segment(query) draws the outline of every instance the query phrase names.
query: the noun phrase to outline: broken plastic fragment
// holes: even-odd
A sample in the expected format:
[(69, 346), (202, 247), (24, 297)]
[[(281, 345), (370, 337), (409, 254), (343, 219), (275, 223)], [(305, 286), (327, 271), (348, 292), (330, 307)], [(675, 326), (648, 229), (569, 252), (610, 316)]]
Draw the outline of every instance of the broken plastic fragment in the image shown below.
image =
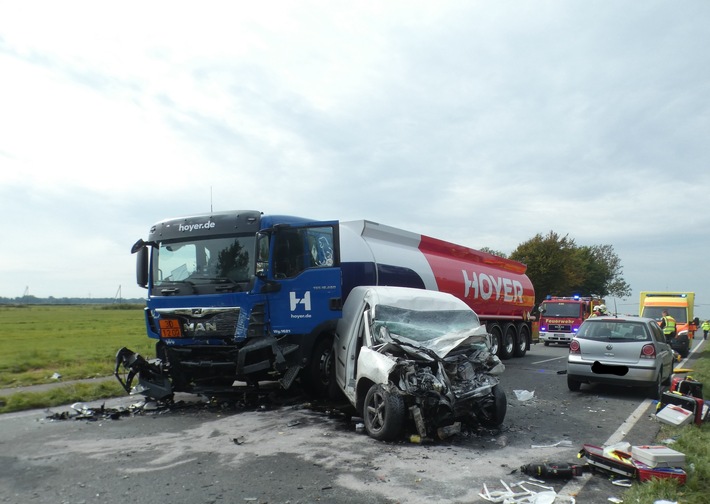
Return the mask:
[(532, 399), (534, 395), (534, 391), (520, 390), (514, 390), (514, 393), (519, 401), (526, 401)]
[(85, 403), (78, 402), (73, 404), (70, 407), (79, 413), (84, 414), (91, 414), (92, 412), (88, 405)]
[(572, 442), (569, 440), (561, 440), (557, 442), (549, 445), (531, 445), (531, 448), (535, 449), (536, 448), (551, 448), (556, 447), (563, 446), (567, 447), (572, 446)]

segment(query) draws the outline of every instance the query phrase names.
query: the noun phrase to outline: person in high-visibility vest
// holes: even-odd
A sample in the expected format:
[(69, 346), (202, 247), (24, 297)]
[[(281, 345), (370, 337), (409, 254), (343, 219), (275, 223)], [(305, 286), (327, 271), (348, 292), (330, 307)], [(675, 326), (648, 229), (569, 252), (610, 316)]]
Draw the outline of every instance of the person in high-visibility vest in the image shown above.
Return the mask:
[(663, 315), (662, 320), (660, 326), (662, 328), (667, 342), (669, 342), (676, 337), (676, 322), (674, 318), (670, 316), (667, 310), (663, 310), (662, 315)]
[(704, 340), (707, 340), (708, 333), (710, 330), (710, 320), (706, 320), (702, 323), (701, 327), (703, 331), (703, 336)]

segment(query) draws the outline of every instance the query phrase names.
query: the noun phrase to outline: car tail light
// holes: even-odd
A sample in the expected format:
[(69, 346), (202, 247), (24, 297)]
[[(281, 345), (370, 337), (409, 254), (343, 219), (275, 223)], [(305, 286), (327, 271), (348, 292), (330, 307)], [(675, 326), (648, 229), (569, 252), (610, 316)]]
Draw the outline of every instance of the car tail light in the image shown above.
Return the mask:
[(654, 345), (652, 344), (648, 344), (644, 345), (641, 351), (640, 358), (645, 359), (655, 359), (656, 357), (656, 350)]
[(575, 339), (573, 339), (570, 343), (569, 349), (569, 353), (572, 354), (581, 354), (579, 341)]

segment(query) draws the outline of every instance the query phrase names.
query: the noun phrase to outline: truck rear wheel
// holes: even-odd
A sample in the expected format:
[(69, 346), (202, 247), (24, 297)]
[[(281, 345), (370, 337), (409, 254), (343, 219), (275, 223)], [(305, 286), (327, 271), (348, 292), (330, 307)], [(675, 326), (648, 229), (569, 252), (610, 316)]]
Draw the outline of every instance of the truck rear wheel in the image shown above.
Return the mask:
[(525, 356), (529, 344), (530, 332), (528, 326), (525, 324), (520, 324), (518, 327), (518, 336), (516, 342), (516, 346), (514, 354), (515, 357), (521, 357)]
[(499, 357), (502, 359), (508, 359), (512, 357), (516, 349), (517, 339), (517, 330), (514, 323), (508, 323), (503, 327), (501, 345), (499, 353)]
[(495, 355), (500, 356), (501, 345), (502, 339), (502, 332), (500, 326), (497, 324), (491, 324), (488, 331), (491, 336), (491, 345), (490, 352)]
[(405, 407), (403, 399), (400, 395), (394, 394), (390, 392), (381, 384), (375, 384), (367, 392), (363, 408), (363, 418), (366, 431), (372, 438), (383, 441), (390, 441), (396, 439), (402, 431), (405, 418)]

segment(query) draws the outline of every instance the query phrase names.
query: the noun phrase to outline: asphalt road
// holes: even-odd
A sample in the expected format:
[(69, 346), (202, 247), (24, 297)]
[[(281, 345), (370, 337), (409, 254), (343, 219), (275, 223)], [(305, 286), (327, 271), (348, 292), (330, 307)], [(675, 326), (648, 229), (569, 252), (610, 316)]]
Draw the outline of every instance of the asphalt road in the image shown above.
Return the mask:
[[(74, 413), (70, 406), (49, 410), (0, 415), (0, 503), (173, 503), (301, 503), (324, 502), (373, 503), (455, 503), (486, 502), (478, 495), (485, 488), (503, 491), (503, 481), (508, 485), (528, 479), (518, 471), (520, 465), (542, 461), (580, 463), (576, 456), (584, 442), (599, 445), (623, 440), (635, 444), (651, 443), (660, 427), (653, 418), (651, 404), (639, 390), (584, 386), (579, 393), (568, 392), (564, 374), (567, 347), (537, 345), (524, 358), (507, 360), (502, 382), (508, 397), (508, 414), (501, 430), (480, 430), (464, 433), (444, 441), (418, 444), (405, 439), (396, 443), (379, 443), (357, 429), (358, 418), (349, 419), (331, 405), (310, 403), (304, 397), (274, 393), (256, 400), (240, 396), (237, 401), (207, 403), (198, 397), (181, 396), (177, 407), (110, 419), (103, 416), (96, 420), (55, 419), (63, 413)], [(600, 475), (588, 475), (568, 481), (547, 481), (561, 496), (575, 495), (578, 503), (607, 502), (608, 497), (619, 496), (622, 490)], [(138, 399), (126, 397), (105, 403), (106, 408), (127, 408)], [(515, 390), (532, 392), (531, 399), (518, 400)], [(88, 404), (96, 411), (102, 403)]]

